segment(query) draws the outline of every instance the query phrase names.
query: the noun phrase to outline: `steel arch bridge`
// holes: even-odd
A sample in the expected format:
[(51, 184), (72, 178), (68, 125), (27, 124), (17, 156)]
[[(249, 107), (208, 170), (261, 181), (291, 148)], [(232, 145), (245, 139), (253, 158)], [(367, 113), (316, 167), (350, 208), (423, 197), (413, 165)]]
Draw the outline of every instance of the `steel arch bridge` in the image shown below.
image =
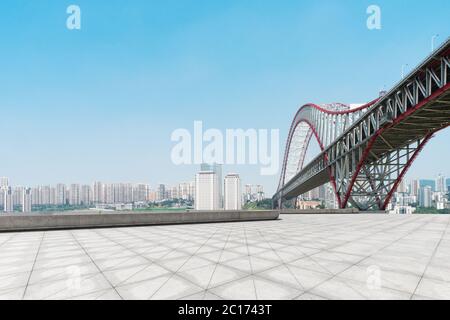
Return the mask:
[[(318, 105), (310, 103), (301, 107), (294, 117), (287, 140), (281, 175), (277, 192), (273, 197), (273, 208), (283, 208), (287, 202), (292, 202), (300, 195), (328, 182), (332, 184), (339, 208), (351, 206), (364, 210), (380, 209), (385, 210), (392, 196), (408, 169), (427, 143), (436, 132), (450, 125), (450, 38), (439, 49), (435, 51), (397, 85), (379, 98), (355, 109), (343, 104)], [(318, 141), (321, 151), (312, 161), (305, 165), (305, 156), (312, 137)]]

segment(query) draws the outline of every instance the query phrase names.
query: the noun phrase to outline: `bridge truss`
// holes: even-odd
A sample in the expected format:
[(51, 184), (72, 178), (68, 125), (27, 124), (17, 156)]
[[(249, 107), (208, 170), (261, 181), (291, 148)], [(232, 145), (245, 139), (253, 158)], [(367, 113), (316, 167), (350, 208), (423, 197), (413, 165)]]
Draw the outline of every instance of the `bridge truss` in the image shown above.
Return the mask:
[[(273, 198), (274, 207), (281, 208), (284, 204), (313, 189), (328, 182), (332, 184), (340, 209), (350, 205), (363, 210), (379, 209), (384, 210), (402, 179), (413, 162), (433, 135), (450, 124), (450, 39), (449, 39), (389, 92), (369, 103), (355, 108), (342, 104), (323, 105), (307, 104), (298, 110), (292, 123), (288, 137), (281, 175), (277, 192)], [(321, 151), (312, 161), (305, 165), (305, 157), (310, 141), (313, 137), (318, 141)]]

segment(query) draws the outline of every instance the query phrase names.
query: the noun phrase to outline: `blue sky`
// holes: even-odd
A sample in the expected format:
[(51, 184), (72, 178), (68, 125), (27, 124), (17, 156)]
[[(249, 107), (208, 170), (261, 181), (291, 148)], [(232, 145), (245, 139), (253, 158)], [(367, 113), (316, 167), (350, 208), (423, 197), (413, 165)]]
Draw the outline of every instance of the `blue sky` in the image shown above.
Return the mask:
[[(170, 133), (177, 128), (192, 129), (194, 120), (202, 120), (206, 128), (279, 128), (283, 149), (292, 117), (299, 106), (307, 102), (335, 102), (362, 103), (373, 99), (383, 87), (388, 89), (399, 80), (402, 64), (416, 65), (429, 53), (432, 34), (439, 34), (438, 44), (450, 35), (450, 4), (449, 0), (411, 1), (352, 1), (178, 0), (160, 1), (76, 0), (66, 1), (2, 0), (0, 4), (0, 105), (2, 129), (2, 155), (0, 159), (0, 176), (8, 176), (15, 185), (52, 184), (58, 182), (126, 181), (170, 184), (192, 180), (198, 166), (174, 166), (170, 159)], [(410, 170), (410, 177), (433, 177), (440, 172), (450, 177), (449, 129), (437, 135)], [(240, 172), (244, 183), (262, 183), (269, 194), (275, 191), (278, 176), (260, 177), (258, 166), (235, 166), (223, 170)], [(372, 4), (380, 5), (382, 12), (382, 30), (368, 30), (366, 8)], [(66, 8), (71, 4), (79, 5), (82, 11), (81, 30), (68, 30)]]

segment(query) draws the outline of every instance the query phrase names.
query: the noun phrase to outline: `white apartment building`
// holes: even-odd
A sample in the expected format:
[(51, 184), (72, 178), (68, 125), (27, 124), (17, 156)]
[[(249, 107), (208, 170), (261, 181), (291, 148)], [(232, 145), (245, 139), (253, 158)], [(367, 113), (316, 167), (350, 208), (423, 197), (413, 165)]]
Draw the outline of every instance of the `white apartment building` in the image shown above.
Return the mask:
[(195, 210), (220, 210), (220, 199), (218, 175), (212, 171), (203, 171), (196, 174), (195, 199)]
[(72, 205), (80, 205), (81, 201), (80, 200), (80, 185), (78, 184), (71, 184), (70, 189), (69, 204)]
[(3, 187), (4, 193), (4, 212), (9, 212), (7, 213), (13, 212), (13, 189), (10, 187)]
[(24, 188), (22, 194), (22, 212), (27, 213), (31, 212), (32, 210), (32, 192), (31, 188)]
[(60, 183), (56, 185), (56, 201), (55, 199), (56, 205), (62, 205), (66, 204), (67, 193), (66, 186), (65, 184)]
[(3, 187), (8, 187), (9, 185), (9, 179), (6, 177), (0, 177), (0, 188)]
[(224, 183), (224, 210), (242, 210), (241, 191), (241, 183), (240, 178), (238, 174), (229, 174), (225, 176)]
[(89, 205), (93, 202), (92, 199), (92, 190), (90, 185), (82, 185), (81, 188), (80, 199), (80, 203), (84, 205)]

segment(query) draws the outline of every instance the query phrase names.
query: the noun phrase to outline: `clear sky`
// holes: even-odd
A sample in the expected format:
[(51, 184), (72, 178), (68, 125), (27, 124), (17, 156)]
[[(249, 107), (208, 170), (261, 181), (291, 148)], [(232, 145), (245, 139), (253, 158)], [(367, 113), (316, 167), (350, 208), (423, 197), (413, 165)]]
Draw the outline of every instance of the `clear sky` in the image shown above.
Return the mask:
[[(439, 33), (438, 44), (450, 35), (450, 2), (446, 0), (411, 1), (407, 0), (336, 1), (240, 0), (121, 0), (46, 0), (1, 0), (0, 5), (0, 97), (1, 140), (0, 176), (8, 176), (14, 185), (27, 185), (100, 181), (121, 182), (174, 183), (192, 180), (199, 166), (174, 166), (170, 158), (172, 131), (178, 128), (192, 129), (194, 120), (202, 120), (206, 128), (279, 128), (282, 153), (292, 117), (299, 106), (308, 102), (324, 103), (333, 102), (364, 103), (376, 97), (380, 88), (388, 89), (399, 80), (402, 64), (414, 66), (430, 53), (431, 37)], [(450, 128), (437, 136), (427, 147), (411, 170), (410, 176), (434, 178), (439, 172), (450, 176)], [(224, 171), (240, 172), (244, 183), (262, 183), (270, 196), (275, 190), (279, 176), (259, 176), (259, 166), (224, 167)], [(382, 30), (368, 30), (366, 8), (372, 4), (379, 5), (382, 11)], [(81, 30), (68, 30), (66, 9), (71, 3), (81, 7)]]

